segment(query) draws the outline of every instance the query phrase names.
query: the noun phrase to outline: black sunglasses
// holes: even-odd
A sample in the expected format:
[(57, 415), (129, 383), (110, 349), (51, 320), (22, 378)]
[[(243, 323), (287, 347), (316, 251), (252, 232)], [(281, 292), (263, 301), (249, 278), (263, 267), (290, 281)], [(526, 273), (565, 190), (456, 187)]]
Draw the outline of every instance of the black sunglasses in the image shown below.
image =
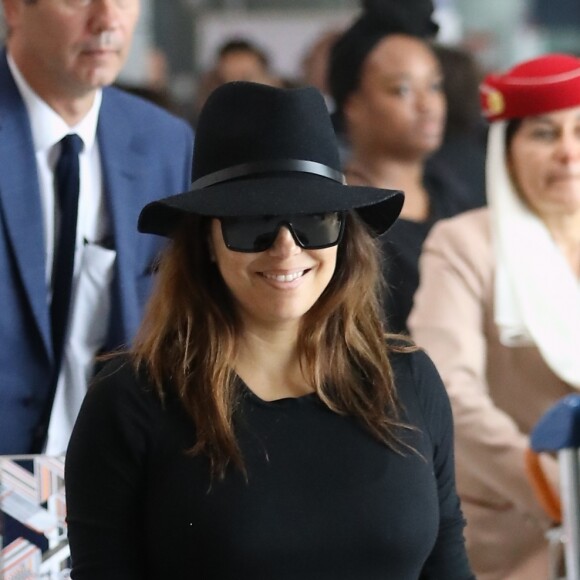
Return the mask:
[(344, 212), (328, 212), (330, 213), (247, 217), (219, 217), (221, 224), (222, 233), (226, 246), (231, 250), (241, 252), (262, 252), (271, 247), (275, 240), (281, 227), (287, 227), (291, 233), (297, 245), (305, 249), (322, 249), (336, 245), (340, 242), (344, 230), (345, 216)]

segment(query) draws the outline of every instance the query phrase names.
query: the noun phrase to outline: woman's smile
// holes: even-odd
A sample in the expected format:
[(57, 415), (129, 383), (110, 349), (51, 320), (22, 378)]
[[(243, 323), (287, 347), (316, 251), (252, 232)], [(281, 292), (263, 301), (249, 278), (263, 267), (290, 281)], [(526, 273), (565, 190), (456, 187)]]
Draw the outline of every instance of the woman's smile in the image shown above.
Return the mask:
[(300, 270), (288, 271), (267, 271), (259, 272), (259, 274), (268, 280), (286, 285), (293, 282), (297, 281), (310, 271), (310, 269), (298, 269)]

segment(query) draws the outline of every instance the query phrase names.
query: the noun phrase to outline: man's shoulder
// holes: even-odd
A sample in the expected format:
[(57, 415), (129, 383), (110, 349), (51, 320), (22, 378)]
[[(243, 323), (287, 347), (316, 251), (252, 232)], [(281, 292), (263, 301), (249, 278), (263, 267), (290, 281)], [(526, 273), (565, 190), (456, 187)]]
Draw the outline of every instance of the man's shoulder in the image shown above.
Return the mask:
[(192, 133), (191, 127), (184, 119), (173, 114), (159, 106), (139, 96), (130, 93), (117, 87), (112, 86), (103, 88), (103, 102), (101, 108), (101, 114), (107, 115), (115, 112), (122, 114), (126, 120), (137, 122), (139, 127), (144, 127), (143, 120), (147, 119), (146, 127), (165, 127), (185, 131)]
[(7, 56), (5, 50), (0, 50), (0, 108), (3, 109), (8, 106), (9, 111), (15, 107), (19, 107), (24, 111), (26, 108), (19, 91), (16, 82), (8, 65)]

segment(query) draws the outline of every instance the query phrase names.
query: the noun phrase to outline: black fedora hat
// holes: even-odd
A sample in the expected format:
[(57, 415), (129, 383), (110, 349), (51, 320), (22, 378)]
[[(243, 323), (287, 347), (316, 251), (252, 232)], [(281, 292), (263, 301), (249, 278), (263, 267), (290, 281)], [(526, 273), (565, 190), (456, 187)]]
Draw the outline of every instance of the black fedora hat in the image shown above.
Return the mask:
[(200, 115), (196, 133), (192, 190), (147, 204), (140, 214), (138, 226), (140, 232), (169, 236), (186, 214), (218, 217), (325, 213), (355, 209), (376, 235), (384, 233), (398, 217), (405, 197), (401, 191), (346, 185), (341, 171), (336, 139), (323, 97), (315, 88), (282, 89), (249, 82), (232, 82), (217, 88), (209, 97)]

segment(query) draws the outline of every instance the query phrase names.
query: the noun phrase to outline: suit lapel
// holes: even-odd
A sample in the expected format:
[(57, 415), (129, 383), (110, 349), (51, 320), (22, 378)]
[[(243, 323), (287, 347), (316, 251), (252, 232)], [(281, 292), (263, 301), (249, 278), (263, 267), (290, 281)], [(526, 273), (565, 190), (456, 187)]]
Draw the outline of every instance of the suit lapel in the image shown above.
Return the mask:
[(45, 271), (45, 257), (44, 228), (33, 141), (27, 112), (8, 67), (5, 52), (0, 57), (0, 139), (0, 167), (4, 168), (0, 173), (0, 211), (6, 228), (8, 243), (13, 254), (25, 294), (48, 354), (52, 352)]
[(138, 234), (136, 227), (142, 196), (138, 194), (140, 175), (147, 175), (144, 159), (139, 152), (134, 136), (134, 129), (127, 121), (120, 107), (116, 106), (116, 96), (113, 90), (104, 89), (98, 128), (98, 137), (103, 169), (105, 191), (117, 254), (113, 293), (112, 316), (117, 318), (112, 328), (118, 335), (108, 337), (112, 344), (120, 344), (128, 336), (132, 336), (140, 320), (139, 302), (132, 292), (136, 258), (135, 254)]

